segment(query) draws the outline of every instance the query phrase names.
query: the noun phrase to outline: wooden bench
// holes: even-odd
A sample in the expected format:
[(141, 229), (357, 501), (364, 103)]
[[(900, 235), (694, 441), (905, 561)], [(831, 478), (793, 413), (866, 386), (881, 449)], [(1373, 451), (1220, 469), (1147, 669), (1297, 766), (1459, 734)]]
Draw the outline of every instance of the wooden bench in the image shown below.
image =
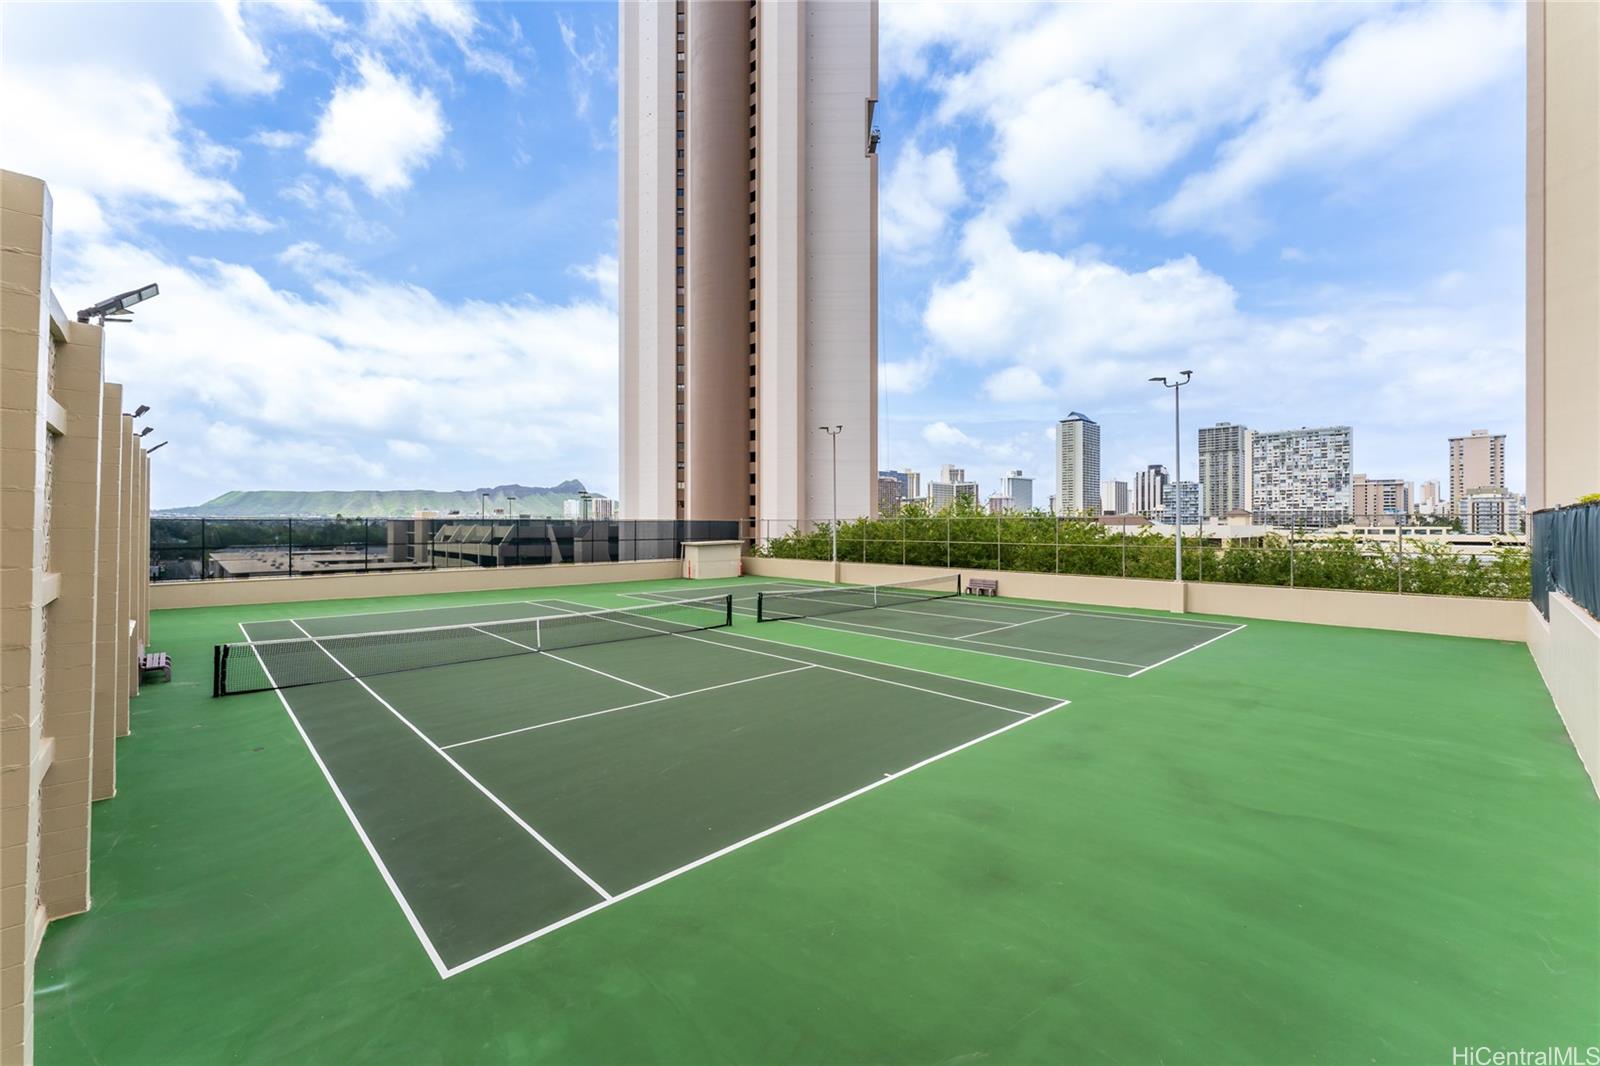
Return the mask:
[(171, 681), (172, 666), (169, 654), (164, 652), (142, 653), (139, 658), (139, 667), (141, 674), (156, 672), (162, 673), (167, 683)]
[(974, 577), (967, 580), (967, 593), (983, 596), (998, 596), (998, 580), (994, 578), (982, 578)]

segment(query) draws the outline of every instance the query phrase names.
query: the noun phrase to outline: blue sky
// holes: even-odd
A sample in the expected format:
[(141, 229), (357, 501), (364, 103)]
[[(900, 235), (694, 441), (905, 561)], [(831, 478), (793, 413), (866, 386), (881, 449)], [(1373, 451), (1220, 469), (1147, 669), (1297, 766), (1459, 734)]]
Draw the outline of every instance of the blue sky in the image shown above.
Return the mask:
[[(1179, 368), (1197, 371), (1185, 398), (1187, 467), (1193, 462), (1193, 427), (1222, 418), (1264, 429), (1335, 423), (1355, 425), (1356, 467), (1372, 476), (1445, 477), (1446, 436), (1481, 427), (1509, 434), (1511, 481), (1522, 485), (1524, 59), (1520, 8), (1488, 5), (1205, 5), (1128, 7), (882, 4), (881, 16), (881, 461), (887, 466), (966, 465), (988, 491), (1012, 465), (1049, 481), (1052, 421), (1075, 408), (1102, 423), (1106, 477), (1170, 459), (1170, 397), (1144, 379)], [(168, 440), (154, 484), (158, 506), (192, 503), (233, 488), (469, 487), (578, 477), (602, 492), (616, 490), (616, 8), (610, 4), (301, 4), (5, 5), (0, 164), (47, 178), (56, 194), (56, 288), (69, 308), (154, 279), (164, 292), (110, 339), (108, 366)]]

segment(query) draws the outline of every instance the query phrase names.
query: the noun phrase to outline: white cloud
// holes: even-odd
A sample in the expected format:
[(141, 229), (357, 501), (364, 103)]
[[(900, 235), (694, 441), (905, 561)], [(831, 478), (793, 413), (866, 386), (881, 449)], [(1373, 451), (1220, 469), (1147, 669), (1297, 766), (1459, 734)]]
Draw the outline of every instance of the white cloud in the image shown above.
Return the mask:
[(594, 262), (573, 267), (572, 272), (594, 284), (609, 306), (616, 307), (618, 302), (619, 282), (619, 263), (614, 255), (607, 253), (598, 257)]
[[(444, 34), (455, 44), (468, 70), (494, 75), (511, 88), (522, 85), (522, 78), (513, 61), (502, 52), (479, 46), (477, 40), (483, 25), (473, 5), (465, 0), (380, 0), (367, 6), (366, 33), (368, 37), (380, 40), (418, 66), (433, 67), (419, 30), (426, 26)], [(520, 29), (513, 20), (512, 42), (520, 38)]]
[(936, 365), (931, 355), (924, 353), (916, 357), (905, 360), (879, 363), (879, 382), (884, 391), (891, 394), (912, 394), (920, 391), (931, 382)]
[(925, 154), (914, 141), (902, 149), (882, 191), (879, 230), (881, 243), (887, 251), (905, 256), (913, 256), (930, 248), (944, 234), (952, 214), (964, 201), (965, 193), (958, 169), (956, 149), (946, 146)]
[(422, 287), (370, 278), (304, 244), (284, 253), (312, 278), (307, 296), (274, 286), (249, 266), (207, 259), (173, 260), (122, 242), (90, 245), (58, 268), (57, 287), (65, 304), (76, 307), (125, 286), (127, 278), (160, 278), (163, 295), (108, 347), (108, 378), (124, 382), (135, 397), (161, 389), (159, 432), (173, 443), (161, 453), (167, 474), (155, 483), (163, 505), (186, 504), (232, 488), (346, 486), (363, 482), (379, 487), (458, 486), (455, 482), (581, 477), (603, 483), (615, 475), (616, 314), (597, 300), (550, 305), (528, 298), (504, 301), (444, 300)]
[(280, 197), (305, 209), (311, 217), (302, 225), (327, 224), (338, 229), (347, 239), (359, 243), (370, 244), (393, 236), (392, 231), (382, 223), (368, 219), (360, 213), (346, 188), (335, 181), (320, 181), (309, 175), (303, 175), (293, 181), (280, 187), (277, 193)]
[(936, 447), (973, 449), (978, 448), (978, 441), (961, 430), (943, 421), (937, 421), (924, 427), (921, 434), (924, 441)]
[(1023, 404), (1033, 402), (1049, 394), (1050, 388), (1043, 379), (1031, 366), (1012, 366), (986, 378), (983, 383), (983, 394), (993, 402), (1004, 404)]
[(438, 99), (431, 90), (414, 86), (410, 81), (391, 72), (378, 58), (363, 54), (357, 61), (358, 82), (338, 86), (318, 122), (316, 136), (307, 153), (312, 160), (345, 177), (357, 179), (375, 194), (386, 194), (410, 187), (413, 173), (438, 154), (448, 128)]
[(298, 146), (305, 142), (305, 135), (297, 132), (280, 130), (260, 130), (246, 138), (247, 142), (273, 150), (284, 150)]
[(1248, 204), (1255, 192), (1297, 170), (1324, 174), (1357, 164), (1396, 147), (1422, 123), (1513, 73), (1523, 51), (1524, 21), (1520, 8), (1457, 4), (1408, 7), (1358, 26), (1328, 54), (1309, 80), (1309, 87), (1281, 86), (1262, 112), (1218, 151), (1215, 166), (1187, 178), (1175, 195), (1157, 211), (1159, 220), (1169, 228), (1198, 227), (1246, 237), (1256, 228)]
[(345, 31), (348, 27), (344, 20), (323, 4), (313, 0), (251, 0), (243, 9), (247, 20), (254, 22), (275, 23), (286, 27), (310, 32), (321, 35), (332, 35)]
[(249, 209), (240, 190), (214, 172), (228, 169), (237, 156), (183, 124), (171, 99), (153, 81), (136, 81), (107, 69), (81, 67), (52, 72), (8, 63), (0, 74), (0, 93), (6, 100), (0, 131), (7, 167), (47, 178), (57, 201), (57, 231), (66, 237), (83, 236), (148, 218), (206, 229), (265, 230), (270, 224)]

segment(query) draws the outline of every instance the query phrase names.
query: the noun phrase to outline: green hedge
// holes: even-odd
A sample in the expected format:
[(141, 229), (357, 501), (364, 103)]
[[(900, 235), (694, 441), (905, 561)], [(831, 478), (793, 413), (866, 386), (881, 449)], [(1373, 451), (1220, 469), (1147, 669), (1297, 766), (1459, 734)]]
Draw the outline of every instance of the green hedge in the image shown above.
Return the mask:
[[(1059, 519), (1043, 511), (995, 516), (978, 513), (969, 504), (935, 516), (910, 508), (903, 517), (841, 521), (837, 537), (840, 561), (928, 566), (961, 570), (990, 570), (1168, 579), (1174, 571), (1174, 539), (1148, 531), (1129, 534), (1089, 519)], [(1402, 551), (1390, 545), (1352, 540), (1303, 540), (1272, 534), (1250, 544), (1184, 543), (1184, 578), (1210, 582), (1522, 599), (1530, 595), (1529, 553), (1525, 548), (1507, 545), (1484, 557), (1459, 554), (1442, 544), (1407, 540)], [(828, 561), (831, 556), (832, 527), (820, 522), (815, 528), (767, 540), (756, 552), (763, 557)]]

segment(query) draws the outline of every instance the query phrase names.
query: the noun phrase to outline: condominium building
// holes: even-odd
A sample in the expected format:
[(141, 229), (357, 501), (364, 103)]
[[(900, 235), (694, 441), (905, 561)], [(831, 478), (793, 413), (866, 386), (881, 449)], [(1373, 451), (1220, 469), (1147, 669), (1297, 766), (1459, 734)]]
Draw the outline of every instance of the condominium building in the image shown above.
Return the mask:
[(954, 504), (958, 498), (964, 498), (976, 505), (979, 499), (979, 488), (978, 483), (966, 480), (964, 470), (948, 466), (943, 468), (940, 480), (930, 482), (928, 486), (928, 505), (935, 513)]
[(1161, 507), (1157, 515), (1159, 521), (1170, 524), (1175, 521), (1175, 512), (1179, 515), (1176, 520), (1184, 524), (1197, 524), (1201, 518), (1201, 489), (1199, 483), (1190, 481), (1167, 482), (1165, 487)]
[(1485, 429), (1474, 429), (1468, 436), (1449, 438), (1450, 462), (1450, 499), (1457, 502), (1466, 495), (1480, 488), (1505, 490), (1505, 434), (1491, 434)]
[(1251, 506), (1251, 433), (1246, 427), (1225, 422), (1200, 428), (1198, 432), (1199, 476), (1203, 514), (1209, 517), (1221, 516), (1237, 509), (1249, 510)]
[(1145, 470), (1136, 473), (1134, 481), (1133, 509), (1136, 513), (1148, 516), (1159, 512), (1166, 495), (1166, 488), (1169, 479), (1167, 469), (1161, 464), (1149, 464)]
[(904, 495), (907, 500), (918, 499), (923, 496), (921, 477), (919, 472), (912, 470), (901, 471), (905, 479), (904, 488)]
[(1252, 509), (1274, 523), (1314, 525), (1336, 524), (1345, 520), (1352, 508), (1352, 430), (1348, 425), (1253, 433), (1252, 447)]
[(1033, 510), (1033, 479), (1023, 476), (1022, 470), (1011, 470), (1001, 480), (1001, 485), (998, 495), (1011, 500), (1010, 509), (1024, 512)]
[(1128, 482), (1115, 480), (1102, 481), (1100, 489), (1101, 497), (1101, 509), (1103, 514), (1128, 514), (1130, 498)]
[(1456, 515), (1465, 534), (1517, 534), (1522, 532), (1524, 525), (1525, 501), (1520, 495), (1500, 490), (1483, 489), (1469, 492), (1455, 500)]
[(992, 515), (999, 515), (1015, 511), (1014, 500), (1010, 497), (997, 493), (990, 496), (987, 502), (987, 512)]
[(896, 472), (890, 471), (880, 471), (877, 481), (877, 506), (879, 515), (892, 515), (897, 514), (906, 498), (903, 478), (895, 476)]
[(1057, 513), (1065, 515), (1098, 514), (1101, 508), (1100, 493), (1100, 426), (1085, 415), (1074, 411), (1057, 424)]
[(1413, 513), (1412, 483), (1401, 479), (1369, 479), (1363, 474), (1353, 474), (1352, 479), (1352, 518), (1357, 523), (1380, 524), (1393, 524)]
[(877, 95), (877, 4), (872, 0), (785, 3), (640, 0), (619, 8), (620, 450), (622, 504), (631, 518), (739, 519), (753, 536), (759, 520), (803, 520), (831, 515), (833, 444), (818, 426), (843, 426), (837, 440), (839, 515), (868, 515), (876, 507), (877, 397), (877, 160), (872, 115)]
[(1415, 513), (1425, 515), (1437, 515), (1445, 512), (1445, 500), (1439, 480), (1431, 479), (1421, 483), (1418, 487), (1417, 494), (1413, 506)]

